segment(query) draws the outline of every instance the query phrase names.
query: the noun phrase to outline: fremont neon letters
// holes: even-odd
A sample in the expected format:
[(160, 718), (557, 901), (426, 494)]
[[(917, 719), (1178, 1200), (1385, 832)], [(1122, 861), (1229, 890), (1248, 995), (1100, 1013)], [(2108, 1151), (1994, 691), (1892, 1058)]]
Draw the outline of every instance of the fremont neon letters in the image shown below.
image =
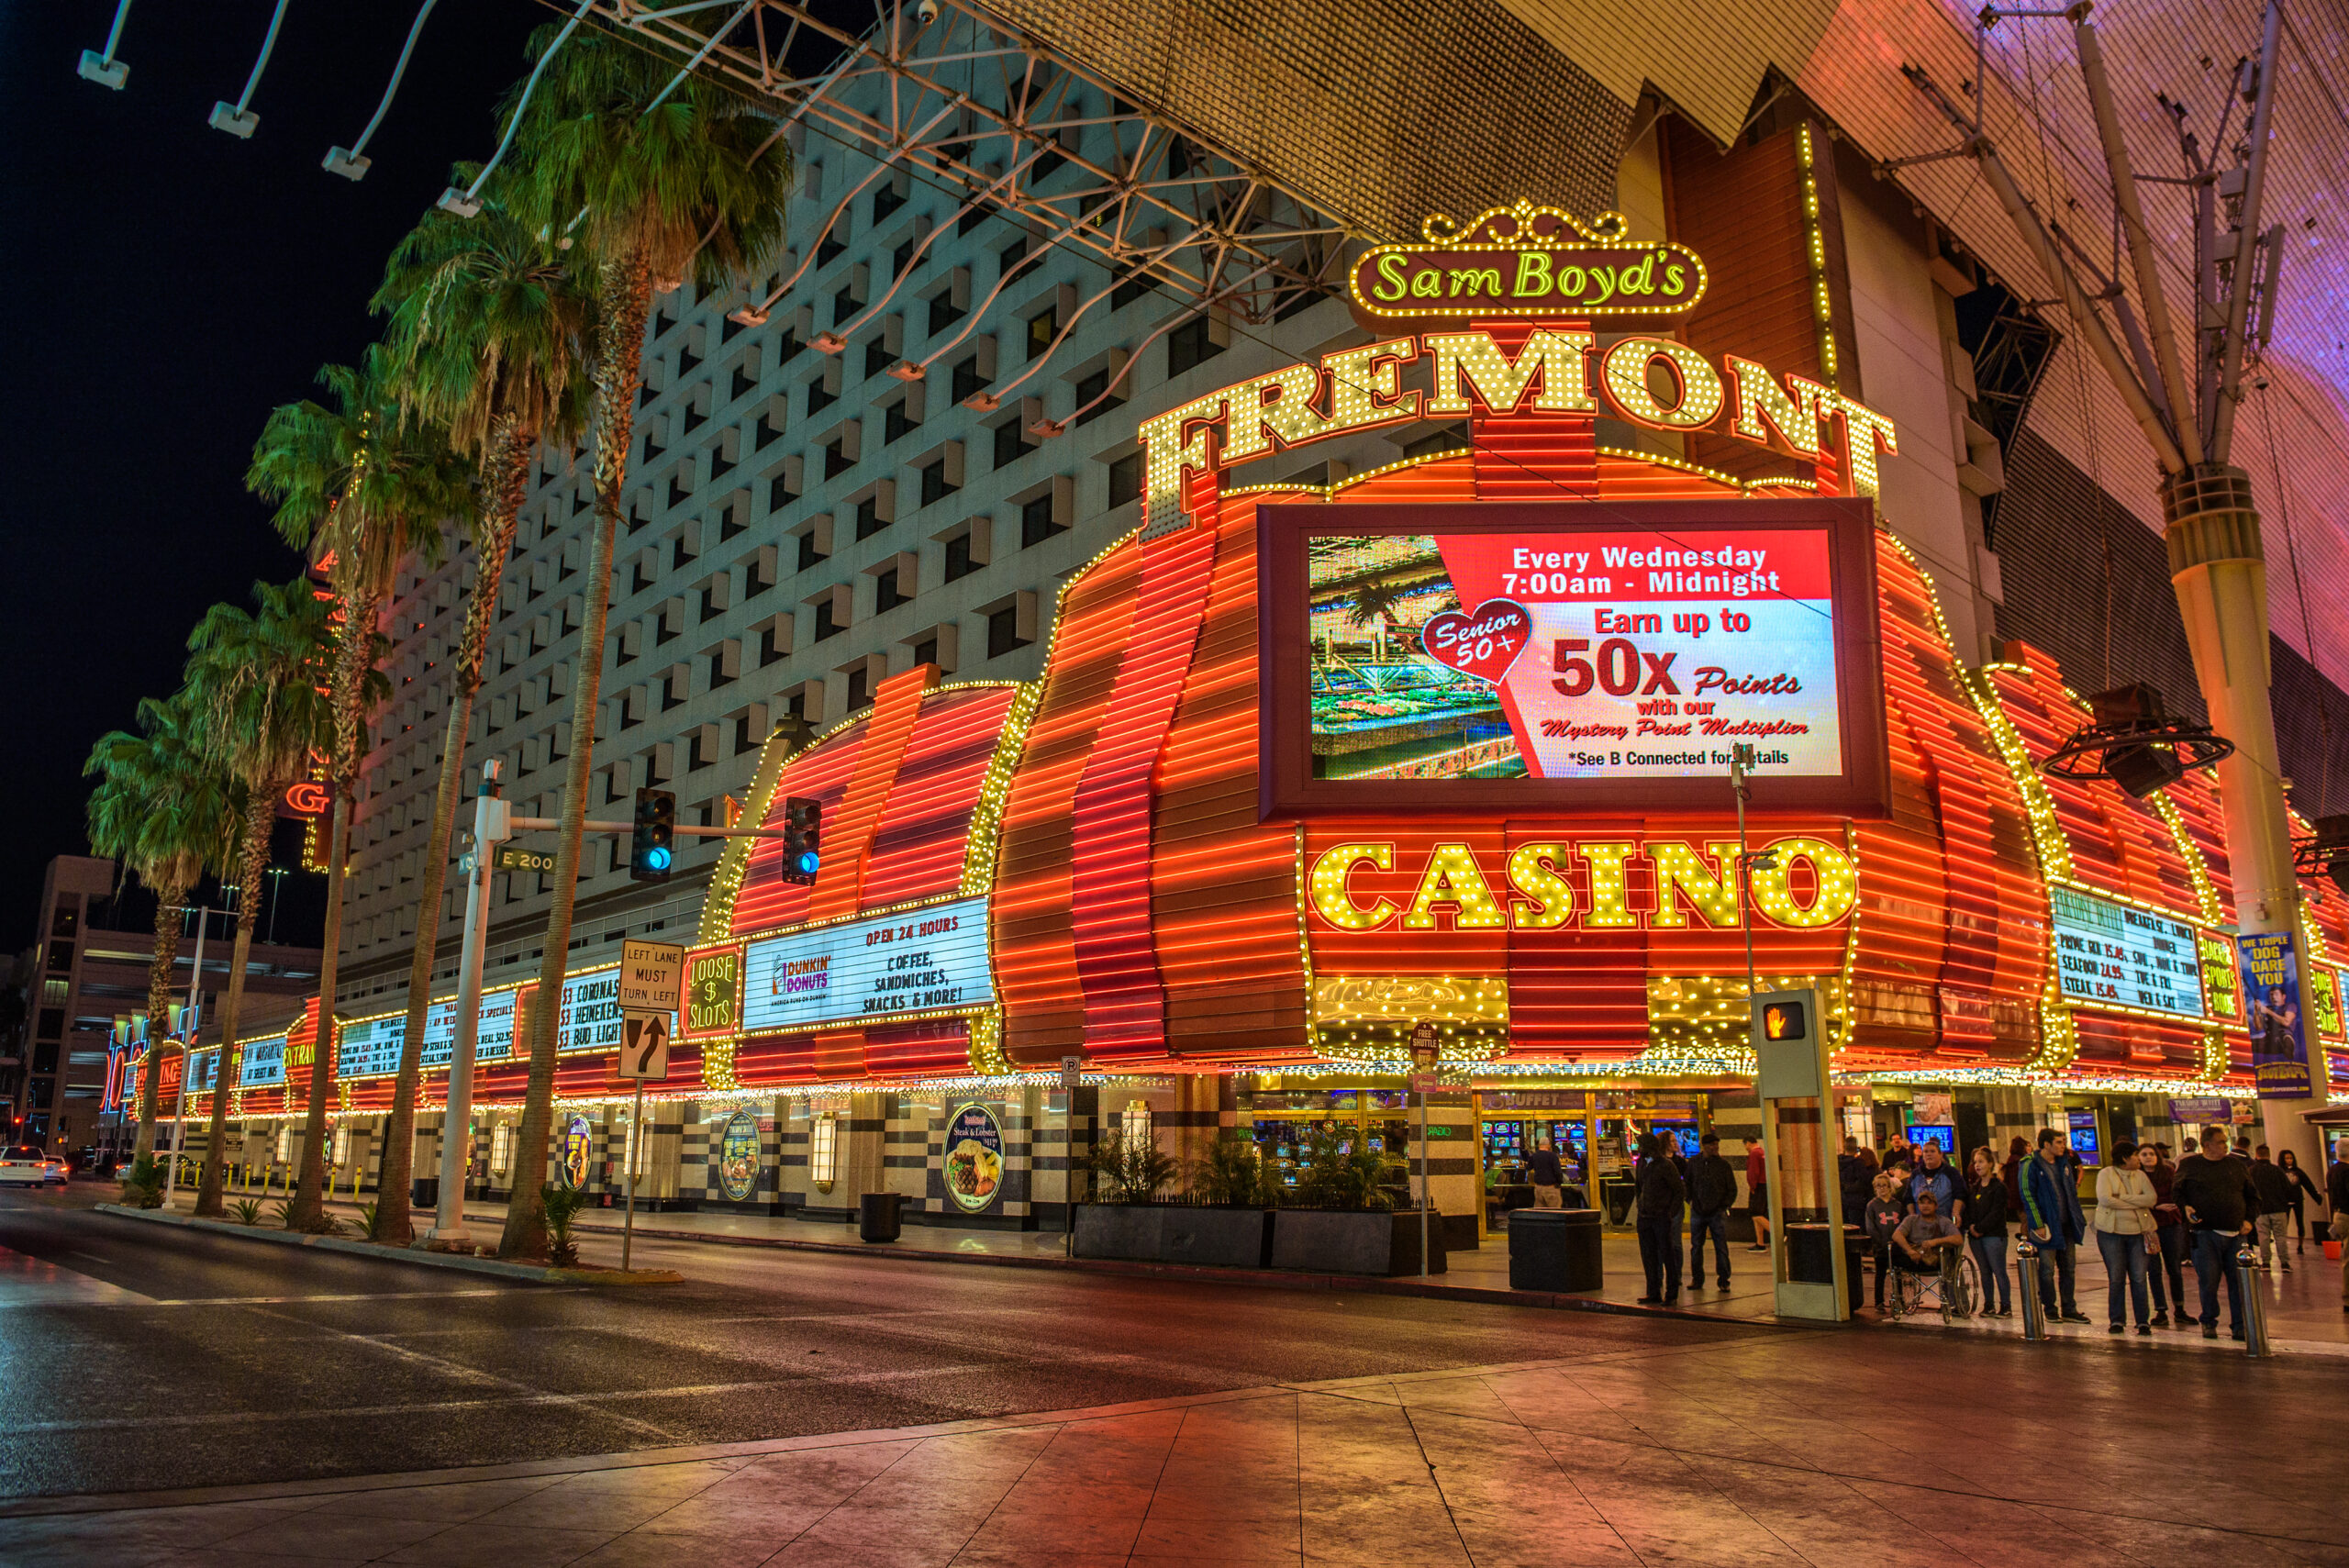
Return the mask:
[[(1345, 432), (1421, 417), (1466, 415), (1477, 405), (1496, 415), (1514, 414), (1528, 402), (1535, 414), (1598, 414), (1599, 398), (1628, 422), (1684, 431), (1722, 422), (1731, 436), (1813, 460), (1836, 454), (1827, 433), (1831, 424), (1841, 426), (1841, 467), (1854, 495), (1875, 495), (1878, 484), (1877, 452), (1898, 453), (1893, 422), (1839, 392), (1797, 374), (1779, 379), (1752, 361), (1725, 354), (1721, 371), (1687, 345), (1662, 337), (1628, 337), (1609, 347), (1593, 374), (1596, 334), (1562, 326), (1536, 328), (1514, 354), (1484, 330), (1456, 330), (1391, 339), (1324, 356), (1318, 365), (1300, 363), (1219, 390), (1142, 423), (1140, 433), (1145, 453), (1146, 525), (1154, 536), (1181, 512), (1184, 478)], [(1431, 361), (1431, 391), (1402, 388), (1400, 368), (1422, 358)], [(1650, 369), (1660, 366), (1675, 390), (1668, 404), (1652, 391)]]
[[(1683, 929), (1694, 924), (1727, 929), (1741, 925), (1735, 874), (1736, 840), (1713, 838), (1697, 841), (1665, 839), (1527, 842), (1512, 849), (1502, 864), (1488, 869), (1465, 842), (1437, 842), (1429, 848), (1408, 907), (1382, 895), (1364, 902), (1350, 885), (1358, 866), (1391, 873), (1397, 869), (1397, 845), (1385, 840), (1338, 843), (1315, 856), (1307, 873), (1308, 903), (1320, 920), (1340, 930), (1370, 932), (1397, 922), (1402, 930), (1557, 929), (1578, 924), (1591, 929)], [(1771, 854), (1749, 873), (1751, 901), (1772, 924), (1793, 929), (1818, 929), (1848, 919), (1856, 903), (1856, 867), (1845, 851), (1820, 839), (1795, 836), (1756, 846)], [(1653, 907), (1633, 908), (1627, 867), (1643, 859), (1653, 871)], [(1791, 870), (1798, 862), (1809, 866), (1815, 887), (1806, 902), (1795, 895)], [(1587, 870), (1586, 906), (1565, 873), (1577, 862)]]

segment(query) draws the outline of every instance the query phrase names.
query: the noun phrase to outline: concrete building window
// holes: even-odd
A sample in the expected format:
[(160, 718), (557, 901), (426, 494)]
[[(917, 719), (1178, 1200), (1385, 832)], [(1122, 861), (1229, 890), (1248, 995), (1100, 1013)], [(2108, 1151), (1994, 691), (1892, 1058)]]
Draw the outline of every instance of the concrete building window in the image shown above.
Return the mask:
[(949, 482), (947, 463), (943, 456), (920, 469), (920, 505), (926, 506), (942, 499), (955, 492), (960, 486)]
[(993, 442), (993, 467), (998, 471), (1016, 462), (1033, 447), (1026, 434), (1020, 419), (1017, 416), (992, 428)]
[(860, 540), (871, 537), (887, 526), (887, 520), (880, 516), (879, 498), (877, 494), (865, 496), (854, 503), (854, 527), (855, 538)]
[(1021, 594), (985, 612), (987, 629), (987, 657), (993, 659), (1029, 646), (1033, 640), (1034, 595)]
[(1079, 379), (1075, 385), (1076, 407), (1085, 410), (1076, 417), (1075, 423), (1081, 427), (1109, 412), (1128, 400), (1124, 395), (1102, 396), (1108, 389), (1111, 378), (1119, 367), (1107, 366)]
[(884, 613), (909, 601), (912, 595), (901, 590), (900, 568), (893, 564), (875, 575), (875, 614)]
[(885, 444), (893, 443), (919, 427), (920, 421), (910, 410), (908, 398), (901, 398), (887, 406), (884, 411), (884, 429)]
[(863, 375), (867, 378), (878, 375), (900, 358), (899, 353), (889, 345), (888, 339), (885, 335), (866, 340), (863, 350)]
[(1021, 505), (1021, 548), (1031, 547), (1066, 530), (1066, 524), (1056, 519), (1055, 493), (1051, 489), (1025, 502)]
[(945, 581), (952, 582), (978, 569), (973, 556), (973, 541), (970, 528), (966, 529), (945, 541), (942, 576)]
[[(981, 373), (980, 357), (974, 352), (959, 361), (952, 368), (951, 400), (959, 405), (976, 394), (987, 384)], [(933, 325), (933, 332), (939, 329)]]
[(844, 432), (823, 448), (825, 476), (828, 480), (847, 473), (855, 466), (856, 455), (850, 446), (848, 435)]
[(745, 572), (745, 597), (755, 597), (774, 588), (779, 580), (778, 555), (774, 546), (760, 547), (747, 561)]
[(1228, 345), (1229, 331), (1211, 312), (1197, 316), (1176, 327), (1167, 335), (1168, 376), (1177, 376), (1222, 352)]
[(1123, 506), (1138, 499), (1141, 493), (1144, 472), (1144, 453), (1137, 451), (1115, 460), (1108, 464), (1108, 505), (1112, 508)]
[(806, 403), (807, 415), (813, 416), (838, 400), (839, 390), (832, 383), (832, 371), (829, 367), (827, 372), (807, 383)]
[(870, 699), (870, 679), (868, 667), (861, 663), (847, 672), (845, 707), (847, 712), (853, 712), (866, 706)]
[(761, 667), (765, 667), (788, 656), (791, 641), (788, 617), (777, 617), (761, 629), (759, 662)]
[(815, 602), (813, 640), (822, 641), (845, 630), (845, 625), (837, 617), (835, 595), (828, 594)]
[(1028, 361), (1032, 361), (1049, 350), (1059, 332), (1060, 321), (1059, 308), (1056, 304), (1028, 318), (1025, 338)]

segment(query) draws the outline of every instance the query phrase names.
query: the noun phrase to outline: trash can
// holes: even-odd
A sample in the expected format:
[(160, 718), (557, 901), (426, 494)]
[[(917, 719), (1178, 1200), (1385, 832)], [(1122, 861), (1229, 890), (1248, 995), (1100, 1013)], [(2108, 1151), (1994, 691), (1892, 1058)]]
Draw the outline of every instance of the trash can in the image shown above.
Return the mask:
[(440, 1181), (438, 1177), (416, 1177), (411, 1182), (411, 1205), (415, 1210), (436, 1210), (438, 1206)]
[(1602, 1288), (1604, 1272), (1601, 1247), (1601, 1214), (1594, 1208), (1520, 1209), (1508, 1214), (1509, 1284), (1512, 1289), (1554, 1292), (1591, 1292)]
[(866, 1242), (885, 1242), (897, 1240), (900, 1236), (902, 1195), (892, 1192), (863, 1194), (860, 1200), (860, 1239)]

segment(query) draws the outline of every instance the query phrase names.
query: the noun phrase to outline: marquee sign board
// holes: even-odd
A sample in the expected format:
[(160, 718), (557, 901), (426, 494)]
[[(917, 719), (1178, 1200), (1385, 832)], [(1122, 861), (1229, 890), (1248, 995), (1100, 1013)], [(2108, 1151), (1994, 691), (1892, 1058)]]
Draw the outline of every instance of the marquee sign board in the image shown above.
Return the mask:
[(1756, 497), (1732, 501), (1263, 506), (1260, 511), (1263, 804), (1267, 815), (1358, 810), (1720, 810), (1733, 746), (1754, 745), (1753, 808), (1881, 817), (1890, 795), (1879, 671), (1873, 523), (1868, 504), (1852, 500)]
[(987, 956), (985, 898), (972, 897), (913, 908), (900, 913), (804, 929), (751, 943), (747, 949), (742, 1031), (765, 1034), (832, 1023), (852, 1023), (977, 1011), (994, 1002)]

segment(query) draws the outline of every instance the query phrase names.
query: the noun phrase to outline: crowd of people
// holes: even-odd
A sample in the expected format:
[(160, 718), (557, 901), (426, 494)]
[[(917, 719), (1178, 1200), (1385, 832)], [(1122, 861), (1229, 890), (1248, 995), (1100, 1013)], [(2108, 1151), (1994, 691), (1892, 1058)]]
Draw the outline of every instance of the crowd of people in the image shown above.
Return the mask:
[[(2203, 1338), (2218, 1338), (2221, 1294), (2232, 1338), (2245, 1338), (2239, 1250), (2249, 1241), (2266, 1266), (2290, 1271), (2310, 1240), (2312, 1207), (2320, 1245), (2333, 1216), (2349, 1230), (2349, 1139), (2343, 1140), (2320, 1189), (2288, 1149), (2271, 1160), (2269, 1148), (2210, 1125), (2179, 1160), (2166, 1142), (2120, 1140), (2095, 1175), (2093, 1213), (2081, 1198), (2083, 1162), (2060, 1128), (2011, 1138), (2002, 1157), (1988, 1146), (1974, 1148), (1961, 1171), (1937, 1143), (1891, 1140), (1880, 1155), (1849, 1136), (1837, 1162), (1844, 1220), (1862, 1229), (1874, 1273), (1874, 1305), (1881, 1314), (1895, 1270), (1939, 1276), (1945, 1317), (1968, 1308), (1996, 1318), (2013, 1315), (2010, 1240), (2027, 1236), (2036, 1255), (2038, 1296), (2049, 1320), (2089, 1324), (2076, 1295), (2077, 1252), (2092, 1233), (2107, 1277), (2105, 1316), (2108, 1334), (2199, 1328)], [(1644, 1276), (1643, 1306), (1676, 1304), (1682, 1288), (1681, 1229), (1687, 1217), (1690, 1288), (1705, 1288), (1709, 1249), (1720, 1288), (1731, 1283), (1731, 1215), (1740, 1200), (1735, 1171), (1709, 1131), (1692, 1160), (1653, 1133), (1640, 1140), (1635, 1173), (1635, 1225)], [(1756, 1253), (1768, 1251), (1766, 1170), (1759, 1140), (1748, 1143), (1745, 1184)], [(1978, 1305), (1954, 1287), (1969, 1252), (1982, 1282)], [(2340, 1269), (2343, 1311), (2349, 1313), (2349, 1247)], [(2190, 1265), (2197, 1285), (2190, 1300), (2184, 1277)]]

